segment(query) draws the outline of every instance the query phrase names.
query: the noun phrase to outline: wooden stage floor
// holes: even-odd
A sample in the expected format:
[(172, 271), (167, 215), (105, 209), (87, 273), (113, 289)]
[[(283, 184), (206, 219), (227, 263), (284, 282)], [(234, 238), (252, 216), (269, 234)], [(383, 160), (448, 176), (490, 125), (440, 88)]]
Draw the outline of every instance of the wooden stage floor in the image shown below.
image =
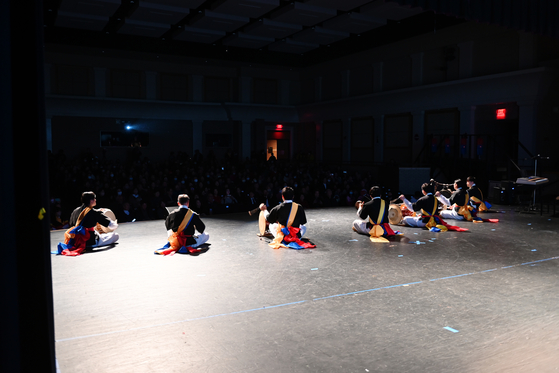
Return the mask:
[[(281, 372), (559, 372), (559, 219), (548, 215), (517, 213), (512, 207), (494, 206), (495, 212), (484, 216), (501, 219), (497, 224), (448, 221), (471, 231), (434, 233), (421, 229), (396, 226), (406, 237), (386, 244), (373, 243), (350, 229), (356, 213), (354, 207), (307, 210), (307, 237), (318, 246), (315, 250), (270, 249), (266, 239), (258, 238), (256, 218), (241, 214), (204, 217), (211, 245), (208, 251), (198, 256), (180, 255), (165, 257), (152, 254), (167, 241), (163, 220), (120, 224), (120, 240), (114, 248), (96, 250), (78, 257), (52, 256), (56, 351), (57, 366), (60, 373), (99, 372), (187, 372), (246, 373)], [(51, 232), (52, 249), (63, 238), (63, 231)]]

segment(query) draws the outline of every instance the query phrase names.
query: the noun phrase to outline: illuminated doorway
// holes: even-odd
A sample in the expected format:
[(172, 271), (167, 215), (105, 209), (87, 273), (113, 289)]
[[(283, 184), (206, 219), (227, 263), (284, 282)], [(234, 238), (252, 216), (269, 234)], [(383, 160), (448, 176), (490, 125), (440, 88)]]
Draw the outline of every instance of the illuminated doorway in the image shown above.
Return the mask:
[(276, 159), (281, 160), (289, 160), (291, 155), (291, 132), (276, 127), (276, 130), (267, 130), (267, 145), (266, 158), (267, 160), (273, 155)]

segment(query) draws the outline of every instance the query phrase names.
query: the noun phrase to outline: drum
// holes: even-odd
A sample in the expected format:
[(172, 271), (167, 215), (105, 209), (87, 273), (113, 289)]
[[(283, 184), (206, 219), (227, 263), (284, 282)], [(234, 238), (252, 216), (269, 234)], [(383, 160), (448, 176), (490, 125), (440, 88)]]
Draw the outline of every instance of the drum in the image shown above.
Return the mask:
[[(440, 194), (448, 199), (452, 196), (452, 191), (449, 189), (442, 189), (441, 191), (440, 189)], [(443, 210), (447, 209), (448, 206), (444, 205), (445, 204), (440, 203), (438, 207), (439, 212)]]
[(403, 218), (406, 216), (415, 216), (415, 213), (407, 208), (405, 204), (390, 204), (388, 214), (389, 223), (397, 225), (403, 224)]
[(440, 193), (447, 198), (450, 198), (452, 194), (452, 191), (449, 189), (444, 189), (440, 190)]
[[(116, 222), (116, 220), (117, 220), (115, 215), (110, 209), (106, 208), (100, 208), (101, 212), (111, 220)], [(97, 223), (95, 228), (97, 232), (102, 234), (105, 233), (109, 233), (114, 231), (114, 229), (111, 229), (103, 226), (98, 223)]]
[(392, 224), (396, 225), (401, 223), (403, 218), (402, 210), (401, 209), (399, 205), (395, 204), (391, 204), (390, 206), (389, 204), (388, 217), (389, 223)]

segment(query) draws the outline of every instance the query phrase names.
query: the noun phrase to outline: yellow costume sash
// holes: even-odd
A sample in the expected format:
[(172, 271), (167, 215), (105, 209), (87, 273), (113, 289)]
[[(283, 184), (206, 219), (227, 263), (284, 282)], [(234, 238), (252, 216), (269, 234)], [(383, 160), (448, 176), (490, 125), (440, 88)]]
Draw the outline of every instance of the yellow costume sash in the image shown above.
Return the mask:
[[(279, 224), (278, 225), (276, 236), (272, 242), (268, 245), (275, 249), (279, 249), (281, 247), (286, 247), (282, 243), (284, 236), (282, 229), (286, 227)], [(291, 227), (295, 218), (299, 205), (293, 202), (292, 201), (292, 205), (289, 217), (288, 216), (287, 227)]]
[(190, 219), (191, 221), (193, 215), (193, 211), (190, 209), (188, 209), (188, 211), (184, 218), (183, 219), (177, 230), (177, 232), (181, 232), (184, 231), (190, 222)]
[(75, 238), (75, 234), (74, 233), (70, 233), (75, 227), (79, 226), (84, 218), (92, 209), (91, 207), (86, 207), (80, 214), (75, 225), (67, 230), (64, 235), (65, 239), (64, 243), (67, 244), (69, 243), (70, 239)]
[(479, 212), (488, 211), (488, 209), (483, 201), (474, 196), (472, 196), (471, 199), (472, 200), (477, 204), (479, 205), (478, 210)]
[(382, 237), (384, 231), (381, 225), (384, 216), (385, 208), (385, 202), (382, 198), (378, 217), (376, 224), (369, 215), (369, 220), (372, 226), (369, 232), (371, 242), (385, 243), (390, 242), (386, 238)]
[(468, 202), (469, 200), (469, 195), (466, 191), (465, 203), (463, 206), (459, 206), (458, 214), (462, 216), (463, 216), (466, 221), (472, 221), (473, 219), (470, 212), (471, 207)]
[(429, 220), (425, 227), (429, 229), (435, 227), (441, 230), (441, 231), (445, 231), (449, 230), (445, 226), (441, 224), (437, 225), (437, 224), (434, 217), (438, 207), (438, 201), (435, 197), (434, 200), (434, 207), (432, 213), (430, 214), (426, 211), (423, 209), (421, 209), (422, 215), (424, 217), (429, 217)]
[(76, 226), (80, 225), (82, 220), (84, 219), (84, 218), (92, 209), (91, 207), (87, 207), (82, 211), (78, 217), (76, 224)]
[(188, 211), (181, 222), (177, 230), (177, 232), (173, 232), (169, 237), (168, 240), (173, 251), (174, 250), (175, 251), (181, 249), (181, 245), (178, 238), (180, 234), (184, 231), (189, 224), (193, 216), (193, 211), (189, 208)]

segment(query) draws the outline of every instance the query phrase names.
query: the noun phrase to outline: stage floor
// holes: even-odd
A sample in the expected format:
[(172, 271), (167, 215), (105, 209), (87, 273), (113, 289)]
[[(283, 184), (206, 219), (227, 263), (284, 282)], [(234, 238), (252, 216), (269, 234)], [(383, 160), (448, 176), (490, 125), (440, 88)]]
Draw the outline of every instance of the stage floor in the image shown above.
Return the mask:
[[(318, 246), (315, 250), (270, 249), (267, 239), (258, 238), (257, 218), (239, 214), (204, 217), (211, 244), (208, 251), (197, 256), (177, 254), (166, 258), (152, 253), (167, 241), (163, 220), (120, 224), (120, 240), (114, 248), (96, 250), (78, 257), (52, 256), (56, 351), (57, 362), (60, 373), (97, 372), (213, 372), (217, 373), (308, 372), (553, 372), (559, 371), (559, 219), (547, 215), (519, 213), (510, 207), (494, 206), (495, 212), (483, 216), (501, 219), (497, 224), (448, 221), (471, 231), (434, 233), (419, 228), (396, 227), (406, 236), (386, 244), (374, 243), (350, 229), (356, 213), (354, 207), (307, 210), (307, 237)], [(63, 231), (51, 232), (52, 250), (63, 237)]]

